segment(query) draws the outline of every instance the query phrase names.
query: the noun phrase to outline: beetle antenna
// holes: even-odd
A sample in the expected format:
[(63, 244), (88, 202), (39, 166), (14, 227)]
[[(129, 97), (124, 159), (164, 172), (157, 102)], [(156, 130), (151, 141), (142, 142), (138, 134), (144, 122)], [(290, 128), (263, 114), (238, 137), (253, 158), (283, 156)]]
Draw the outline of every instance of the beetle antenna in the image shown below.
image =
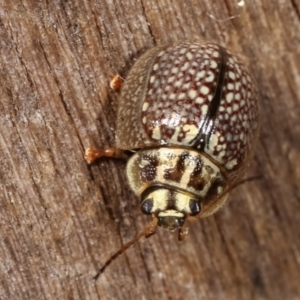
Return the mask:
[(247, 182), (252, 181), (258, 180), (263, 178), (263, 176), (261, 175), (256, 175), (258, 176), (254, 176), (246, 178), (237, 182), (225, 189), (222, 193), (217, 196), (217, 198), (221, 198), (225, 195), (229, 193), (229, 192), (233, 190), (237, 187)]
[(94, 283), (99, 277), (112, 262), (120, 255), (124, 252), (131, 246), (134, 244), (143, 237), (147, 238), (156, 233), (155, 229), (157, 224), (157, 218), (153, 217), (152, 221), (149, 224), (143, 231), (130, 241), (124, 245), (117, 251), (112, 255), (110, 257), (103, 265), (98, 271), (96, 275), (93, 278)]
[[(263, 176), (262, 175), (259, 175), (255, 176), (249, 177), (239, 181), (228, 187), (215, 198), (215, 201), (223, 197), (231, 191), (233, 190), (240, 185), (241, 185), (247, 182), (252, 181), (258, 180), (263, 178)], [(195, 221), (202, 216), (200, 214), (196, 216), (191, 216), (187, 219), (190, 221)], [(180, 234), (179, 236), (179, 240), (181, 240), (186, 236), (186, 234), (185, 234), (182, 239), (180, 239)]]
[(226, 189), (222, 195), (223, 196), (231, 191), (240, 185), (241, 185), (247, 182), (252, 181), (258, 180), (263, 178), (263, 176), (262, 175), (259, 175), (255, 176), (249, 177), (239, 181), (228, 187), (228, 189)]

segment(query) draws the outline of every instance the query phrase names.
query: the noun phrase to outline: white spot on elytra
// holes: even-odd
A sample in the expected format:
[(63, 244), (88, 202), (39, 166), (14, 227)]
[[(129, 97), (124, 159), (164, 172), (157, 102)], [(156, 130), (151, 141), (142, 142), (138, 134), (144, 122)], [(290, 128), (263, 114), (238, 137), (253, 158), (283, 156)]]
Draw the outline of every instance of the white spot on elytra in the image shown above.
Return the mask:
[(152, 135), (152, 138), (156, 140), (160, 140), (161, 139), (161, 135), (160, 126), (158, 125), (154, 127)]
[(186, 93), (181, 93), (178, 95), (178, 99), (181, 100), (185, 99), (186, 95)]
[(234, 61), (232, 57), (231, 56), (228, 60), (230, 64), (234, 64)]
[(208, 75), (205, 79), (206, 82), (213, 82), (214, 78), (214, 74), (212, 72), (208, 72)]
[(202, 105), (201, 107), (201, 111), (202, 115), (206, 115), (208, 110), (208, 105), (204, 104), (206, 105)]
[(186, 55), (187, 59), (192, 60), (193, 58), (193, 54), (190, 52), (186, 53)]
[(175, 80), (175, 76), (172, 76), (168, 78), (168, 83), (170, 83), (174, 81)]
[(186, 53), (187, 49), (186, 48), (182, 48), (180, 51), (180, 54), (182, 54)]
[(154, 63), (153, 70), (157, 71), (156, 70), (158, 69), (159, 65), (156, 63), (155, 65)]
[(214, 51), (212, 55), (212, 56), (216, 58), (219, 57), (219, 52), (218, 51)]
[(241, 83), (240, 82), (236, 82), (235, 86), (235, 90), (239, 90), (241, 85)]
[(219, 152), (225, 150), (225, 147), (222, 145), (217, 145), (215, 149), (218, 153)]
[[(240, 100), (241, 99), (241, 95), (242, 94), (239, 93), (235, 94), (235, 98), (236, 100)], [(241, 104), (240, 104), (241, 106), (243, 105)]]
[(197, 95), (197, 91), (192, 89), (193, 90), (189, 90), (188, 95), (190, 99), (195, 99)]
[(190, 82), (188, 82), (186, 83), (182, 86), (183, 91), (184, 90), (188, 90), (190, 87), (191, 83)]
[(233, 90), (234, 89), (234, 85), (232, 83), (228, 83), (227, 86), (228, 91), (229, 90)]
[(209, 152), (206, 153), (210, 154), (210, 152), (212, 152), (215, 147), (217, 147), (220, 135), (221, 135), (219, 131), (217, 131), (211, 135), (209, 142), (209, 150), (210, 148)]
[(202, 104), (204, 102), (204, 98), (202, 97), (197, 97), (195, 101), (197, 104)]
[(199, 72), (196, 74), (196, 80), (200, 80), (199, 79), (204, 77), (206, 72), (206, 71), (203, 70)]
[(173, 94), (170, 94), (169, 98), (170, 100), (174, 100), (176, 98), (176, 94), (175, 93), (171, 93)]
[(226, 99), (227, 103), (231, 103), (231, 102), (233, 99), (233, 93), (231, 92), (226, 94)]
[(155, 76), (151, 76), (150, 79), (150, 83), (153, 83), (155, 80)]
[(169, 91), (173, 88), (172, 87), (171, 85), (167, 85), (165, 88), (165, 91)]
[(218, 65), (216, 61), (215, 60), (211, 60), (210, 64), (211, 68), (216, 69)]
[(182, 84), (182, 80), (180, 79), (178, 80), (174, 83), (175, 88), (176, 87), (180, 87)]
[(146, 111), (148, 108), (149, 107), (149, 103), (148, 102), (144, 102), (144, 103), (142, 107), (142, 111)]
[(179, 70), (178, 67), (174, 67), (171, 69), (171, 73), (176, 74), (178, 71)]
[(186, 71), (189, 67), (189, 62), (185, 62), (184, 66), (181, 68), (181, 71)]
[(230, 79), (231, 78), (233, 80), (235, 80), (236, 77), (234, 72), (230, 71), (229, 71), (228, 75)]
[(188, 73), (189, 71), (189, 74), (193, 75), (197, 72), (193, 69), (189, 69)]
[(196, 137), (198, 133), (198, 129), (197, 126), (193, 125), (192, 125), (187, 124), (183, 126), (183, 130), (187, 133), (185, 133), (185, 137), (182, 141), (182, 143), (185, 143), (190, 141)]
[(203, 95), (207, 95), (209, 92), (209, 88), (207, 86), (203, 85), (202, 87), (201, 85), (200, 91)]
[(228, 169), (232, 169), (237, 163), (237, 159), (235, 159), (237, 158), (233, 159), (228, 162), (227, 161), (226, 168)]
[(229, 121), (234, 122), (237, 120), (237, 117), (235, 113), (231, 118), (232, 119)]
[(234, 104), (233, 107), (233, 111), (237, 111), (239, 108), (240, 107), (236, 104)]

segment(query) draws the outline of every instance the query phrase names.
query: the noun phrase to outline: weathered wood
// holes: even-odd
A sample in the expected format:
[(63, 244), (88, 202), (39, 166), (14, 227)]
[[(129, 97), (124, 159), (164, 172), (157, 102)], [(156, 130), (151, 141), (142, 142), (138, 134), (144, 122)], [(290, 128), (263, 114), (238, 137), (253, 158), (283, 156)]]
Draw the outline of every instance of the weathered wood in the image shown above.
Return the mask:
[[(178, 1), (158, 0), (141, 1), (137, 0), (77, 0), (67, 1), (1, 0), (0, 5), (0, 149), (1, 153), (0, 170), (1, 186), (0, 209), (0, 299), (260, 299), (300, 299), (300, 234), (300, 140), (300, 24), (300, 1), (219, 1), (201, 0)], [(110, 146), (114, 145), (114, 129), (118, 94), (109, 89), (109, 77), (117, 72), (124, 76), (139, 55), (154, 44), (185, 38), (205, 38), (221, 44), (244, 57), (258, 82), (262, 114), (260, 139), (256, 155), (247, 175), (263, 175), (263, 179), (245, 184), (231, 194), (232, 201), (214, 216), (192, 224), (189, 237), (182, 243), (177, 243), (176, 236), (160, 229), (152, 238), (141, 240), (110, 266), (94, 285), (91, 279), (110, 254), (142, 230), (149, 220), (140, 213), (138, 201), (127, 185), (124, 171), (125, 161), (103, 159), (93, 166), (87, 166), (83, 158), (85, 148)]]

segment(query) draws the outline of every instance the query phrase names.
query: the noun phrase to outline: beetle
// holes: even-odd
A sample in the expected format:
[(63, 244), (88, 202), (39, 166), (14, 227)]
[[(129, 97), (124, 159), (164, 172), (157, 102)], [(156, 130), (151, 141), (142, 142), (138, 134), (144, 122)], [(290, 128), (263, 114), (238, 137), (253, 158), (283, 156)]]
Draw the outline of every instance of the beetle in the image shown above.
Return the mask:
[(247, 166), (254, 149), (259, 129), (259, 109), (256, 84), (246, 67), (236, 55), (216, 44), (204, 41), (183, 41), (178, 43), (155, 46), (139, 58), (130, 71), (122, 88), (117, 111), (116, 134), (116, 149), (108, 148), (104, 150), (86, 149), (86, 160), (90, 163), (100, 156), (119, 157), (125, 150), (134, 152), (127, 162), (126, 171), (129, 184), (134, 193), (141, 198), (141, 209), (144, 214), (153, 216), (153, 220), (143, 232), (113, 255), (98, 272), (95, 279), (100, 275), (111, 261), (141, 237), (153, 234), (157, 225), (171, 231), (178, 229), (180, 241), (187, 235), (186, 220), (210, 216), (226, 203), (229, 190), (237, 185)]

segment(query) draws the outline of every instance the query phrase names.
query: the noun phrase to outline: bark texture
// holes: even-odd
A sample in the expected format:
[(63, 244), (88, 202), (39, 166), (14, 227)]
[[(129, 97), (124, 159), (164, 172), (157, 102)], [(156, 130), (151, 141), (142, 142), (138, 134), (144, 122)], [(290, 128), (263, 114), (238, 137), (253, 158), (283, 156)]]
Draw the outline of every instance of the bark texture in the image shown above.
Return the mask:
[[(50, 0), (1, 0), (0, 5), (0, 207), (0, 299), (11, 299), (243, 299), (300, 299), (300, 137), (300, 1), (255, 0), (251, 1), (169, 0)], [(223, 45), (244, 58), (258, 83), (261, 107), (261, 132), (257, 150), (247, 175), (262, 175), (263, 179), (244, 184), (230, 194), (231, 202), (215, 215), (192, 224), (189, 235), (184, 242), (178, 243), (175, 235), (159, 229), (155, 235), (136, 244), (110, 266), (95, 284), (91, 279), (108, 256), (142, 230), (149, 220), (140, 213), (139, 202), (129, 189), (124, 172), (125, 162), (121, 160), (103, 159), (89, 167), (84, 160), (84, 148), (113, 146), (118, 93), (109, 90), (110, 75), (118, 73), (125, 77), (134, 61), (147, 49), (158, 43), (194, 38), (207, 39)]]

